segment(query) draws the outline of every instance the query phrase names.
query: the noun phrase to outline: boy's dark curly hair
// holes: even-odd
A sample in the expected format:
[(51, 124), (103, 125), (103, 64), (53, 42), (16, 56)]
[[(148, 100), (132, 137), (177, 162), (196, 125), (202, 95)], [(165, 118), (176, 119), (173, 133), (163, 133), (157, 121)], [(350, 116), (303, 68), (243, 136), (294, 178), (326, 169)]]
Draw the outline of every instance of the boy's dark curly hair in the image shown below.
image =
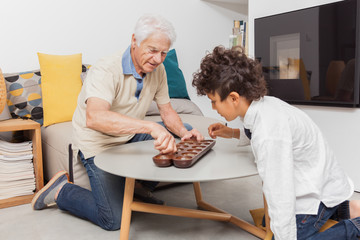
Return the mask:
[(233, 91), (237, 92), (241, 96), (245, 97), (248, 101), (256, 100), (266, 95), (267, 91), (266, 82), (262, 74), (261, 65), (256, 61), (246, 56), (242, 47), (234, 47), (231, 49), (227, 49), (222, 46), (216, 46), (214, 50), (203, 58), (199, 70), (193, 74), (193, 80), (192, 84), (197, 90), (198, 95), (205, 95), (208, 93), (213, 94), (217, 91), (222, 101)]

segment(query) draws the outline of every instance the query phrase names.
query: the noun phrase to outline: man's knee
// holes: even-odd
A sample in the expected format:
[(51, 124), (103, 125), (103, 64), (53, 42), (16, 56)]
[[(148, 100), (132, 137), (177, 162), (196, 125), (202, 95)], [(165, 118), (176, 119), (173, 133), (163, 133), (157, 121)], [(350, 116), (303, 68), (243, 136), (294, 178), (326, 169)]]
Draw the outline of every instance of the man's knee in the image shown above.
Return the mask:
[(189, 131), (193, 129), (193, 128), (190, 124), (186, 123), (184, 123), (184, 127)]
[(109, 231), (115, 231), (120, 229), (121, 219), (121, 218), (114, 216), (113, 217), (113, 213), (108, 212), (104, 212), (100, 214), (99, 217), (98, 225), (102, 228)]

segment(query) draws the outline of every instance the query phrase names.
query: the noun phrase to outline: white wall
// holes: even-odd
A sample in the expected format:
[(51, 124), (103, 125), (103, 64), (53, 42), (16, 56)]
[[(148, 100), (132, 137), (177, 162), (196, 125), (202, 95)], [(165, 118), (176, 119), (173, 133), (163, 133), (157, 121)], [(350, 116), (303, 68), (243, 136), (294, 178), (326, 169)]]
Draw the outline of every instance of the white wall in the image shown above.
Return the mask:
[(51, 54), (66, 54), (83, 53), (83, 62), (93, 64), (101, 57), (108, 55), (125, 48), (130, 44), (131, 35), (136, 21), (143, 13), (154, 13), (161, 14), (172, 22), (176, 30), (178, 38), (173, 47), (177, 50), (180, 67), (183, 71), (191, 99), (199, 105), (205, 115), (222, 119), (211, 109), (210, 102), (206, 97), (197, 97), (195, 90), (191, 85), (193, 73), (199, 68), (201, 59), (217, 45), (221, 44), (227, 46), (234, 19), (244, 19), (247, 9), (240, 4), (195, 0), (107, 0), (102, 1), (96, 0), (61, 0), (56, 1), (42, 0), (2, 0), (0, 4), (1, 8), (0, 21), (1, 36), (0, 53), (0, 68), (5, 72), (27, 71), (39, 68), (36, 52), (41, 52)]
[[(338, 108), (328, 107), (297, 106), (300, 108), (310, 115), (310, 116), (319, 126), (327, 138), (342, 166), (352, 179), (354, 181), (356, 190), (360, 192), (360, 176), (359, 172), (360, 166), (360, 109)], [(337, 2), (334, 0), (304, 0), (300, 1), (296, 0), (249, 0), (249, 20), (251, 29), (250, 30), (249, 41), (250, 55), (254, 56), (254, 31), (253, 27), (255, 18), (262, 17), (285, 12), (314, 6), (333, 2)]]

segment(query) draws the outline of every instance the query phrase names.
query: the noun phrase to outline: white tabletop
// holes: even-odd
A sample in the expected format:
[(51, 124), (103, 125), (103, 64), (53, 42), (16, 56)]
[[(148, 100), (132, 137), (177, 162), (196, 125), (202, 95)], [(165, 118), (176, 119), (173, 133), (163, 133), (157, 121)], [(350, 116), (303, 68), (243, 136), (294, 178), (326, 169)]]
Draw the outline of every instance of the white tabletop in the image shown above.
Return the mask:
[(168, 182), (198, 182), (238, 178), (256, 175), (257, 171), (250, 145), (242, 148), (237, 146), (238, 141), (229, 139), (217, 138), (215, 146), (205, 155), (189, 168), (177, 168), (173, 166), (160, 168), (155, 165), (152, 159), (158, 152), (154, 147), (153, 140), (148, 141), (125, 144), (113, 147), (99, 154), (95, 158), (95, 164), (101, 169), (105, 171), (116, 175), (138, 179), (145, 180)]

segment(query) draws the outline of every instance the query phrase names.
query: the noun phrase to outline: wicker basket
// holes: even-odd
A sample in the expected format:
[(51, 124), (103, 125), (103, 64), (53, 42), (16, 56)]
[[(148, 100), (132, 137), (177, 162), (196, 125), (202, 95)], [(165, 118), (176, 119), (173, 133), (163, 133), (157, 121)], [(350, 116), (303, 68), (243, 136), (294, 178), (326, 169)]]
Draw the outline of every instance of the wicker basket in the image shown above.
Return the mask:
[(7, 102), (7, 98), (6, 93), (7, 95), (5, 81), (1, 70), (0, 68), (0, 114), (2, 113), (4, 109), (7, 105), (6, 100)]

